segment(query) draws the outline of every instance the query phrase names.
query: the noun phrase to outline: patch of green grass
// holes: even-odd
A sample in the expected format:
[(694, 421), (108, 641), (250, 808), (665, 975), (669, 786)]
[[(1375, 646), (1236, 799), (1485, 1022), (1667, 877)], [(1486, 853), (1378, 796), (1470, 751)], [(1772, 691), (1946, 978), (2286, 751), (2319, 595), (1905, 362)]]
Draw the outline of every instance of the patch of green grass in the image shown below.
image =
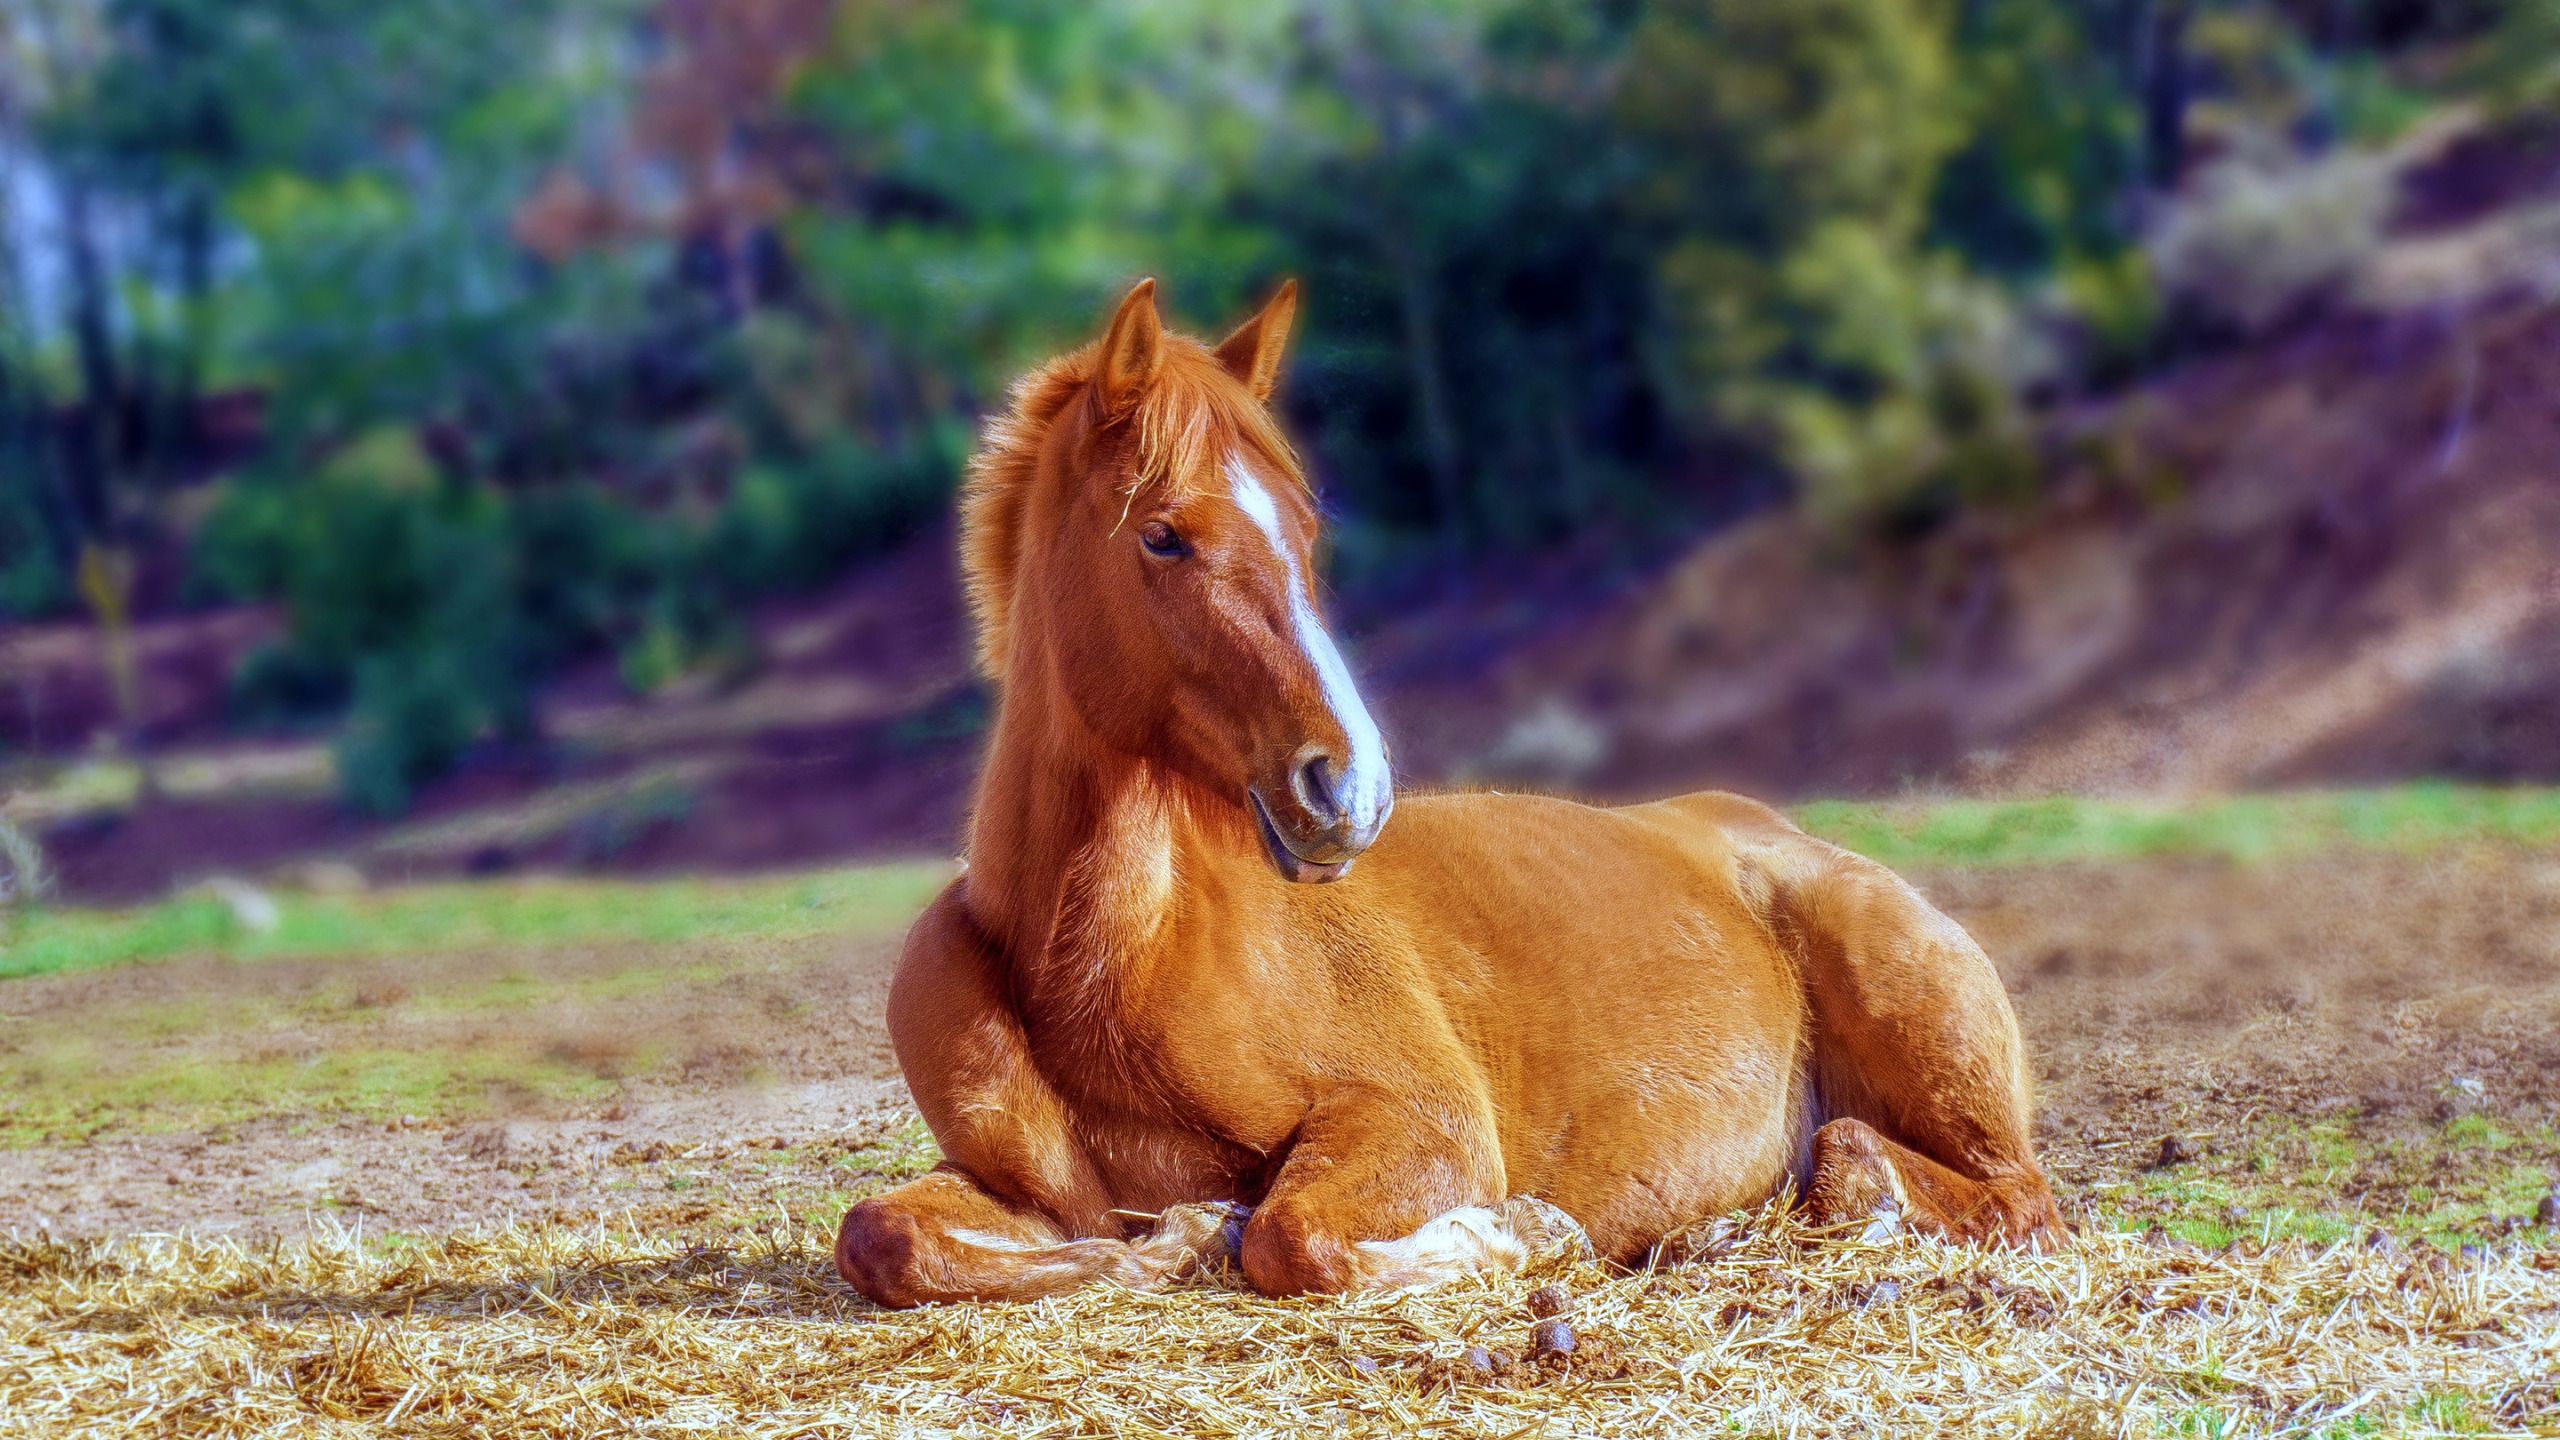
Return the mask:
[[(221, 897), (200, 893), (130, 910), (44, 909), (0, 916), (0, 980), (192, 955), (245, 959), (422, 953), (622, 941), (667, 942), (719, 937), (761, 939), (893, 929), (909, 920), (948, 876), (947, 867), (926, 862), (756, 879), (643, 881), (567, 878), (433, 884), (348, 896), (276, 895), (277, 924), (266, 930), (247, 929)], [(2464, 842), (2544, 843), (2560, 840), (2560, 789), (2494, 788), (2423, 782), (2393, 788), (2234, 796), (2185, 803), (2055, 797), (2034, 800), (1820, 801), (1798, 807), (1794, 816), (1810, 831), (1891, 865), (1999, 866), (2170, 854), (2216, 855), (2245, 861), (2351, 845), (2419, 849)]]
[(2486, 1117), (2478, 1114), (2462, 1114), (2446, 1123), (2443, 1134), (2448, 1143), (2494, 1149), (2502, 1148), (2510, 1142), (2508, 1137)]
[(841, 1157), (835, 1164), (860, 1176), (900, 1183), (924, 1175), (942, 1160), (941, 1154), (926, 1123), (920, 1118), (910, 1121), (869, 1146)]
[[(399, 1002), (412, 1017), (450, 1016), (519, 1011), (543, 1001), (594, 1006), (641, 997), (679, 985), (712, 980), (735, 971), (735, 965), (708, 961), (681, 965), (636, 965), (599, 975), (539, 976), (515, 973), (476, 984), (458, 984), (416, 997), (403, 997)], [(295, 1012), (321, 1019), (360, 1005), (361, 987), (338, 984), (317, 991), (294, 1006)], [(751, 935), (743, 938), (788, 938)]]
[(2409, 1417), (2434, 1433), (2478, 1434), (2487, 1432), (2491, 1428), (2481, 1413), (2478, 1401), (2472, 1396), (2450, 1391), (2437, 1391), (2426, 1395), (2410, 1407)]
[(244, 927), (224, 900), (202, 893), (130, 910), (40, 909), (12, 918), (0, 911), (0, 980), (81, 970), (131, 962), (206, 955), (240, 959), (434, 953), (618, 942), (672, 943), (707, 938), (778, 939), (890, 931), (906, 924), (948, 878), (948, 866), (913, 862), (792, 876), (735, 880), (689, 879), (650, 882), (569, 878), (434, 884), (342, 896), (277, 894), (277, 923), (263, 931)]
[(919, 1117), (886, 1134), (866, 1147), (836, 1156), (826, 1175), (831, 1185), (802, 1211), (804, 1220), (816, 1227), (832, 1233), (850, 1205), (926, 1174), (943, 1158), (927, 1124)]
[(494, 1091), (558, 1101), (589, 1100), (611, 1091), (611, 1083), (564, 1064), (497, 1053), (344, 1050), (310, 1056), (212, 1065), (193, 1060), (91, 1069), (60, 1053), (51, 1058), (51, 1073), (13, 1075), (0, 1102), (0, 1146), (42, 1139), (82, 1139), (105, 1130), (127, 1128), (135, 1115), (152, 1116), (154, 1129), (201, 1128), (266, 1113), (305, 1111), (362, 1115), (439, 1114), (483, 1104)]
[[(2172, 1417), (2168, 1433), (2186, 1440), (2220, 1440), (2241, 1434), (2244, 1416), (2241, 1412), (2214, 1406), (2195, 1406), (2182, 1410)], [(2172, 1377), (2173, 1383), (2188, 1377)]]
[(2227, 1136), (2210, 1154), (2169, 1169), (2142, 1169), (2097, 1183), (2091, 1194), (2094, 1220), (2109, 1228), (2136, 1232), (2156, 1224), (2195, 1246), (2214, 1250), (2237, 1239), (2264, 1243), (2291, 1238), (2325, 1246), (2376, 1226), (2408, 1241), (2423, 1238), (2447, 1250), (2493, 1238), (2495, 1220), (2530, 1213), (2551, 1182), (2547, 1167), (2560, 1153), (2560, 1129), (2536, 1124), (2462, 1126), (2461, 1117), (2421, 1136), (2369, 1134), (2348, 1120), (2264, 1117), (2244, 1136)]
[(2002, 866), (2183, 854), (2252, 861), (2346, 847), (2423, 850), (2461, 843), (2547, 844), (2560, 839), (2560, 788), (2482, 787), (2428, 781), (2380, 789), (2242, 795), (2181, 802), (2054, 797), (2014, 801), (1955, 799), (1880, 802), (1818, 801), (1797, 807), (1793, 817), (1808, 831), (1889, 865)]

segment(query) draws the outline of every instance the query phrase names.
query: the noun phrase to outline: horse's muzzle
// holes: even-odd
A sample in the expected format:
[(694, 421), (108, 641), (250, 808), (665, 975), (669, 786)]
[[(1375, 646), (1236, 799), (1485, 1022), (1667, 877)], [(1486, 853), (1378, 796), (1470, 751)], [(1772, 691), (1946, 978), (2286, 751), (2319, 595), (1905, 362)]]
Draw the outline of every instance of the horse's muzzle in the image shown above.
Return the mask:
[(1353, 807), (1340, 804), (1323, 785), (1322, 771), (1315, 774), (1315, 793), (1310, 796), (1304, 768), (1293, 778), (1291, 799), (1275, 809), (1258, 786), (1247, 790), (1267, 852), (1283, 878), (1296, 883), (1326, 883), (1341, 878), (1382, 829), (1392, 805), (1391, 793), (1372, 805)]

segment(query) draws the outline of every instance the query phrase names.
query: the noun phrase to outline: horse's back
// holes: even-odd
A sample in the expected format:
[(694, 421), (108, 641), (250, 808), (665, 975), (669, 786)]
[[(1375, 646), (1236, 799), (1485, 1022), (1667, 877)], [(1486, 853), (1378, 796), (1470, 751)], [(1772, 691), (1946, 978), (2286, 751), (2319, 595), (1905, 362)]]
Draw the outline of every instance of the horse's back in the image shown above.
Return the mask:
[(1551, 796), (1484, 791), (1417, 795), (1401, 801), (1388, 862), (1473, 896), (1503, 895), (1518, 902), (1522, 912), (1508, 918), (1535, 929), (1578, 910), (1644, 914), (1663, 908), (1748, 921), (1746, 929), (1765, 929), (1765, 877), (1774, 857), (1810, 849), (1828, 852), (1770, 806), (1730, 792), (1704, 791), (1629, 806), (1601, 807)]

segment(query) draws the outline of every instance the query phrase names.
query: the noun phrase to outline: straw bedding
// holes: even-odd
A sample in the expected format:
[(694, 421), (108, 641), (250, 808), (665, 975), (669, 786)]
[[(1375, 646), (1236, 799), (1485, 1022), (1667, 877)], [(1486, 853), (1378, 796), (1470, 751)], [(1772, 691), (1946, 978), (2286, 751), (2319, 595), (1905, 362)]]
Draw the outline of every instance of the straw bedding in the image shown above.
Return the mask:
[[(346, 1233), (260, 1248), (178, 1234), (86, 1243), (17, 1236), (0, 1245), (0, 1435), (434, 1435), (968, 1435), (2023, 1435), (2560, 1433), (2560, 1253), (2547, 1235), (2464, 1254), (2351, 1242), (2198, 1252), (2160, 1238), (2101, 1233), (2056, 1256), (1988, 1252), (1913, 1240), (1864, 1245), (1818, 1237), (1773, 1210), (1686, 1238), (1694, 1257), (1644, 1273), (1614, 1273), (1567, 1252), (1517, 1276), (1424, 1292), (1310, 1301), (1267, 1301), (1214, 1274), (1155, 1295), (1096, 1288), (1044, 1304), (877, 1312), (832, 1277), (824, 1232), (777, 1217), (758, 1228), (676, 1235), (620, 1226), (521, 1226), (391, 1244)], [(1533, 1328), (1561, 1302), (1573, 1353), (1533, 1355)]]

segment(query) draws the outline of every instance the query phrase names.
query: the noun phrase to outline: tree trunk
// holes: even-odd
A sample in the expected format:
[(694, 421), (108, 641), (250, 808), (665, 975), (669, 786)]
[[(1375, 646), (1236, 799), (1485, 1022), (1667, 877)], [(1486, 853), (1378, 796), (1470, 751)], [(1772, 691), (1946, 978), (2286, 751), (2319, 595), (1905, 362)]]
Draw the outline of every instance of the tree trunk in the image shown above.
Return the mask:
[(1438, 342), (1436, 316), (1429, 283), (1408, 242), (1399, 237), (1390, 246), (1398, 279), (1400, 307), (1427, 459), (1432, 478), (1435, 509), (1445, 545), (1454, 554), (1463, 549), (1466, 529), (1461, 497), (1461, 459), (1448, 401), (1446, 380)]
[(2174, 190), (2183, 171), (2186, 157), (2184, 122), (2190, 95), (2190, 81), (2183, 43), (2192, 12), (2188, 0), (2167, 0), (2154, 9), (2149, 27), (2142, 84), (2143, 90), (2146, 175), (2155, 190)]

